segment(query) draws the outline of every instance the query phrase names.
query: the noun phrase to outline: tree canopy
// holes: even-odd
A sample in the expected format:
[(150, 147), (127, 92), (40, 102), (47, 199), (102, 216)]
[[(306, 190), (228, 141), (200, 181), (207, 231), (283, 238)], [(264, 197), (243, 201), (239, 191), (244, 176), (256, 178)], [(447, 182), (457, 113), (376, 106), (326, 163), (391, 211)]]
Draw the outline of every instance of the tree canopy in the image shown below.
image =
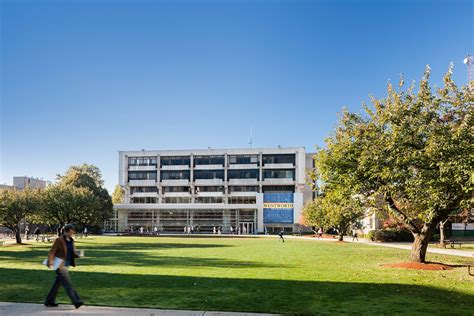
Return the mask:
[(424, 262), (428, 242), (437, 224), (448, 216), (451, 211), (466, 207), (472, 207), (474, 157), (473, 96), (466, 87), (458, 88), (452, 80), (452, 65), (444, 78), (444, 86), (434, 91), (429, 84), (430, 70), (428, 66), (416, 93), (414, 84), (404, 91), (402, 81), (397, 90), (389, 83), (386, 97), (382, 99), (371, 98), (372, 106), (364, 106), (365, 114), (350, 113), (347, 109), (342, 113), (334, 134), (326, 140), (327, 148), (318, 150), (315, 156), (315, 167), (312, 173), (312, 180), (321, 183), (323, 187), (338, 187), (366, 197), (370, 201), (383, 201), (372, 206), (382, 207), (407, 226), (415, 238), (411, 257), (413, 261)]

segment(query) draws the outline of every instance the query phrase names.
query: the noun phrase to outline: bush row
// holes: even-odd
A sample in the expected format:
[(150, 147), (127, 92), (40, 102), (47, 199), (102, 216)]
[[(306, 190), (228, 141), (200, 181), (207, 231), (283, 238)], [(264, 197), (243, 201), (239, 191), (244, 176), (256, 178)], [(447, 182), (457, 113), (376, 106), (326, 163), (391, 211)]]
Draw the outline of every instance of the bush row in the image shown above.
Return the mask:
[(412, 235), (411, 232), (405, 229), (383, 229), (379, 230), (372, 230), (367, 233), (367, 238), (372, 240), (373, 241), (380, 241), (382, 242), (395, 241), (410, 242), (414, 240)]

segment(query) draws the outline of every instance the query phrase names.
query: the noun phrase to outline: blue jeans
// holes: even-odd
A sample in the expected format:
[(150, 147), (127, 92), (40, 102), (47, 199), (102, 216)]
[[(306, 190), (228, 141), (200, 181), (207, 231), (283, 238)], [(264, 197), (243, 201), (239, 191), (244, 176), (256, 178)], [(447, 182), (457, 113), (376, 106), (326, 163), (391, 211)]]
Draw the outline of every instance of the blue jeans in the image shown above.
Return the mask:
[(56, 273), (56, 277), (54, 282), (45, 300), (45, 303), (55, 303), (57, 293), (61, 285), (63, 286), (67, 294), (71, 300), (74, 305), (82, 302), (82, 300), (74, 288), (69, 277), (68, 268), (59, 268), (55, 271)]

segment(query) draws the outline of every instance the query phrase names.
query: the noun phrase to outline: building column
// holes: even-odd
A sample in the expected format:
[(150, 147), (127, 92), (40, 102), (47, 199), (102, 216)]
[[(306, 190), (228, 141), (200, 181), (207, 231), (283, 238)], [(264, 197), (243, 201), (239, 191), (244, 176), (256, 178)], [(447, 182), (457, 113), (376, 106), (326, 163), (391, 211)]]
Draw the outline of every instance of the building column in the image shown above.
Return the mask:
[(257, 219), (257, 232), (260, 233), (264, 233), (263, 211), (263, 193), (258, 193), (256, 197), (257, 213), (256, 211)]
[(228, 233), (230, 232), (231, 220), (231, 211), (227, 209), (224, 209), (223, 212), (223, 233)]

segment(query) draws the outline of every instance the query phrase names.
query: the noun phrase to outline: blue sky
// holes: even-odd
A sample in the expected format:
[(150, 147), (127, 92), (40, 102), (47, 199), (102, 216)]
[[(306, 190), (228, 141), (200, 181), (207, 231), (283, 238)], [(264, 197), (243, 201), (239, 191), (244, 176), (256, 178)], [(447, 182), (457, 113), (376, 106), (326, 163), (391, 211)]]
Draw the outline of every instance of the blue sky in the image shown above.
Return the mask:
[(369, 95), (383, 96), (388, 78), (396, 81), (402, 72), (406, 81), (421, 78), (425, 65), (431, 64), (433, 84), (439, 84), (451, 60), (455, 63), (455, 80), (460, 84), (466, 84), (466, 70), (462, 60), (468, 52), (473, 53), (473, 1), (274, 1), (270, 0), (196, 1), (42, 1), (2, 0), (1, 5), (1, 132), (0, 183), (11, 183), (14, 175), (28, 175), (52, 180), (71, 165), (85, 162), (95, 164), (101, 169), (108, 189), (113, 189), (118, 179), (118, 150), (248, 147), (248, 138), (252, 127), (254, 147), (303, 146), (311, 152), (316, 144), (321, 146), (332, 129), (343, 106), (358, 112)]

